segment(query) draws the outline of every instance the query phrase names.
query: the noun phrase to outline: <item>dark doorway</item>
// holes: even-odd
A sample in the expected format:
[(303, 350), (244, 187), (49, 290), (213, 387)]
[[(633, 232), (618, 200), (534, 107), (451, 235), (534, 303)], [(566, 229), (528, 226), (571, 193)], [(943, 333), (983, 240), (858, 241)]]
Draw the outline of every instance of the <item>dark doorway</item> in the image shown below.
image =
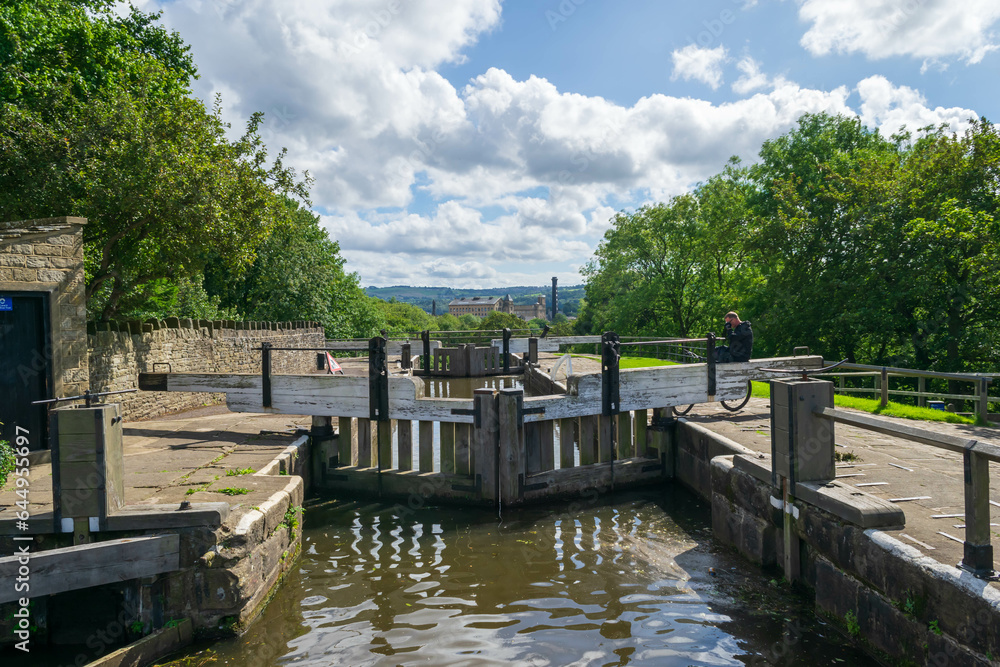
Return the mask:
[(13, 443), (17, 435), (27, 435), (31, 450), (47, 449), (47, 405), (32, 405), (32, 401), (52, 398), (51, 362), (52, 350), (49, 340), (48, 293), (0, 292), (0, 397), (0, 419), (3, 423), (0, 429), (0, 439)]

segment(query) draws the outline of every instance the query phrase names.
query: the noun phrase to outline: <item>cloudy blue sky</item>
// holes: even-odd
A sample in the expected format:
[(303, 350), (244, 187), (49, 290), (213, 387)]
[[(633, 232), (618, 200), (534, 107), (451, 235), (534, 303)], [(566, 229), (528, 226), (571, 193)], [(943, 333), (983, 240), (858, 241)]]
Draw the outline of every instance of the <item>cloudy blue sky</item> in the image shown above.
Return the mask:
[(788, 131), (802, 113), (823, 111), (853, 115), (886, 133), (944, 123), (959, 132), (973, 115), (997, 121), (1000, 1), (992, 0), (708, 0), (700, 2), (657, 0), (133, 0), (144, 11), (163, 10), (163, 22), (190, 42), (201, 76), (195, 91), (207, 99), (221, 93), (227, 119), (239, 127), (254, 110), (266, 113), (265, 137), (271, 149), (289, 148), (289, 163), (312, 174), (314, 207), (363, 285), (447, 285), (456, 287), (545, 284), (554, 275), (564, 284), (580, 283), (579, 268), (587, 262), (615, 212), (682, 193), (718, 171), (732, 154), (752, 162), (762, 141)]

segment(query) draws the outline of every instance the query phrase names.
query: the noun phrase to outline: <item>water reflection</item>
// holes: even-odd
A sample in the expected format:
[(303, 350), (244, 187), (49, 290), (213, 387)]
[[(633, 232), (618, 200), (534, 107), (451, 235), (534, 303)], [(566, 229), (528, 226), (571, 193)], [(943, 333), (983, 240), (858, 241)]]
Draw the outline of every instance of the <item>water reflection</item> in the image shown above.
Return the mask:
[[(301, 566), (244, 639), (216, 645), (221, 663), (257, 666), (280, 664), (335, 665), (744, 665), (760, 654), (776, 657), (752, 664), (793, 664), (811, 654), (809, 664), (865, 664), (865, 658), (827, 637), (804, 608), (789, 609), (790, 602), (762, 594), (748, 607), (738, 594), (760, 576), (710, 545), (707, 510), (682, 492), (665, 496), (647, 492), (619, 496), (611, 501), (562, 506), (553, 510), (530, 509), (508, 514), (501, 523), (494, 514), (460, 509), (424, 509), (403, 515), (398, 507), (331, 499), (310, 508)], [(801, 624), (793, 645), (775, 653), (790, 614)]]

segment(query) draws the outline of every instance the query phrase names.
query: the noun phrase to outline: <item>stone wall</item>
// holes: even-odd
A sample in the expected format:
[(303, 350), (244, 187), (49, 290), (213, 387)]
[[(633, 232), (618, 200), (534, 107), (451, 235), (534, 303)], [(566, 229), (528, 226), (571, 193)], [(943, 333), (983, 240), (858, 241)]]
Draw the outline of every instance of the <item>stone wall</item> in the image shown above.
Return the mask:
[[(861, 527), (798, 498), (789, 510), (800, 546), (801, 584), (813, 593), (816, 611), (838, 625), (851, 637), (888, 664), (969, 666), (995, 664), (995, 656), (1000, 655), (1000, 591), (962, 571), (940, 564), (878, 529)], [(751, 561), (765, 568), (781, 567), (785, 557), (784, 512), (775, 502), (770, 477), (770, 460), (696, 424), (679, 419), (672, 440), (678, 480), (712, 504), (713, 538), (734, 548)], [(776, 663), (782, 654), (773, 650), (770, 656)]]
[[(102, 323), (88, 325), (87, 340), (89, 349), (90, 387), (93, 392), (113, 391), (137, 388), (139, 372), (232, 373), (261, 373), (261, 344), (268, 341), (275, 347), (320, 348), (325, 346), (325, 333), (316, 322), (293, 322), (281, 323), (214, 321), (169, 318), (142, 322)], [(113, 401), (121, 403), (124, 419), (131, 421), (151, 418), (161, 414), (225, 402), (222, 394), (141, 391), (114, 397)], [(272, 372), (276, 374), (308, 374), (317, 372), (316, 351), (286, 352), (272, 352)]]
[(51, 371), (53, 396), (77, 395), (88, 389), (88, 359), (85, 336), (86, 308), (82, 231), (87, 219), (74, 217), (52, 218), (0, 223), (0, 292), (36, 292), (49, 294), (50, 342), (36, 357), (23, 360), (24, 370), (31, 372), (42, 372), (47, 364)]

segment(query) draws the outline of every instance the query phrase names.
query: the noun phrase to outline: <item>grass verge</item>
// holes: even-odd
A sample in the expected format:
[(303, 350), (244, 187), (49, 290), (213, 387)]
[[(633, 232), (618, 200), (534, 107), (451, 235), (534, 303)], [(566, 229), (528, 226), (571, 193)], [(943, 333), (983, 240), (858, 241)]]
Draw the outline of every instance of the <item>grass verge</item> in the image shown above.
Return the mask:
[[(881, 407), (879, 400), (846, 395), (834, 395), (835, 406), (854, 409), (874, 414), (915, 420), (932, 421), (962, 424), (977, 424), (975, 418), (963, 416), (948, 412), (898, 403), (890, 401), (886, 407)], [(753, 398), (770, 398), (769, 383), (765, 382), (753, 382)]]

